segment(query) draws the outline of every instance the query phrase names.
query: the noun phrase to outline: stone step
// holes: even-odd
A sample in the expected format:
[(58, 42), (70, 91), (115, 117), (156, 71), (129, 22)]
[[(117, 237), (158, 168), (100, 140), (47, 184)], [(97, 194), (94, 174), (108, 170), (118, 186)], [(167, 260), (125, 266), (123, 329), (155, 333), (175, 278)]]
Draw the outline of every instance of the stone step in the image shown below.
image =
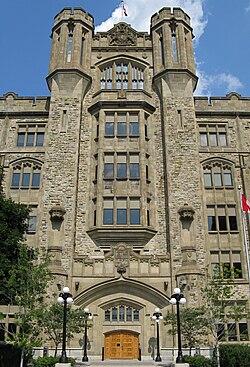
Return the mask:
[(128, 360), (106, 360), (104, 361), (98, 361), (80, 362), (76, 362), (75, 367), (85, 367), (83, 366), (90, 367), (118, 367), (124, 367), (128, 366), (129, 367), (137, 367), (135, 366), (146, 367), (158, 366), (161, 367), (171, 367), (173, 363), (169, 362), (162, 362), (148, 361)]

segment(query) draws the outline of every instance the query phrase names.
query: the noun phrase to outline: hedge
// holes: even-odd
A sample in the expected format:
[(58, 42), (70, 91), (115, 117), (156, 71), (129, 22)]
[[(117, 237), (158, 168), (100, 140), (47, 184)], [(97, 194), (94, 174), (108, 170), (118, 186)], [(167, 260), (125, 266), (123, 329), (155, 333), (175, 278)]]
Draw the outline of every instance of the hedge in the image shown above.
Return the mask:
[(221, 367), (249, 367), (250, 365), (250, 346), (246, 346), (238, 344), (224, 344), (219, 346), (220, 363)]
[(185, 362), (189, 363), (190, 367), (211, 367), (212, 365), (211, 360), (203, 356), (185, 356), (184, 358)]

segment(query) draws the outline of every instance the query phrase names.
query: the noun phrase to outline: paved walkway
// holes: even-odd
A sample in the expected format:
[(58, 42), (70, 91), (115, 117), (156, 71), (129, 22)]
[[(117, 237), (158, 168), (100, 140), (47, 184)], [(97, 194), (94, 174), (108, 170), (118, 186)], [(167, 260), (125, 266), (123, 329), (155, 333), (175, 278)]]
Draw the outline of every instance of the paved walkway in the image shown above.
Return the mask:
[(87, 362), (80, 362), (75, 365), (77, 367), (85, 367), (83, 366), (90, 367), (100, 367), (104, 366), (109, 367), (119, 367), (123, 366), (134, 367), (138, 366), (143, 367), (157, 366), (162, 367), (171, 367), (172, 363), (158, 362), (152, 361), (148, 361), (128, 360), (115, 360), (95, 361), (91, 361)]

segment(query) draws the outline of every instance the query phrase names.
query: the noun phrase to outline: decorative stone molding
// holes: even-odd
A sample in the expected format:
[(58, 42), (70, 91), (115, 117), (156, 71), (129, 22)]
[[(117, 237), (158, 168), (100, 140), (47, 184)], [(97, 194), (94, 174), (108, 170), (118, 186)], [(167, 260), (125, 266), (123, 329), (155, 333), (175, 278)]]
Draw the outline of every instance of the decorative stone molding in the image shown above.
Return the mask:
[(50, 211), (49, 211), (51, 219), (51, 221), (55, 220), (56, 221), (63, 221), (65, 213), (66, 213), (65, 209), (59, 206), (55, 206), (57, 207), (52, 207)]
[(136, 46), (136, 36), (134, 32), (128, 24), (124, 23), (119, 23), (113, 28), (109, 35), (109, 44), (112, 46)]
[(194, 218), (194, 213), (195, 213), (194, 209), (190, 206), (187, 205), (189, 204), (184, 204), (184, 206), (180, 208), (178, 212), (180, 216), (180, 219), (183, 220), (193, 220)]

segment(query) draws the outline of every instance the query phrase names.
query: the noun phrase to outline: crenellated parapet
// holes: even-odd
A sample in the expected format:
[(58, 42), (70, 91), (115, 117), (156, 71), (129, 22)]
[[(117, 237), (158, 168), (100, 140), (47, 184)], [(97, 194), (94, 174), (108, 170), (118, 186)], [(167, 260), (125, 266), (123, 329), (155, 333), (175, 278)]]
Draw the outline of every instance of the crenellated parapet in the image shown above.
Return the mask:
[(156, 13), (151, 17), (151, 26), (152, 28), (160, 22), (170, 18), (175, 18), (179, 20), (183, 20), (186, 24), (190, 25), (190, 17), (180, 8), (176, 8), (164, 7)]

